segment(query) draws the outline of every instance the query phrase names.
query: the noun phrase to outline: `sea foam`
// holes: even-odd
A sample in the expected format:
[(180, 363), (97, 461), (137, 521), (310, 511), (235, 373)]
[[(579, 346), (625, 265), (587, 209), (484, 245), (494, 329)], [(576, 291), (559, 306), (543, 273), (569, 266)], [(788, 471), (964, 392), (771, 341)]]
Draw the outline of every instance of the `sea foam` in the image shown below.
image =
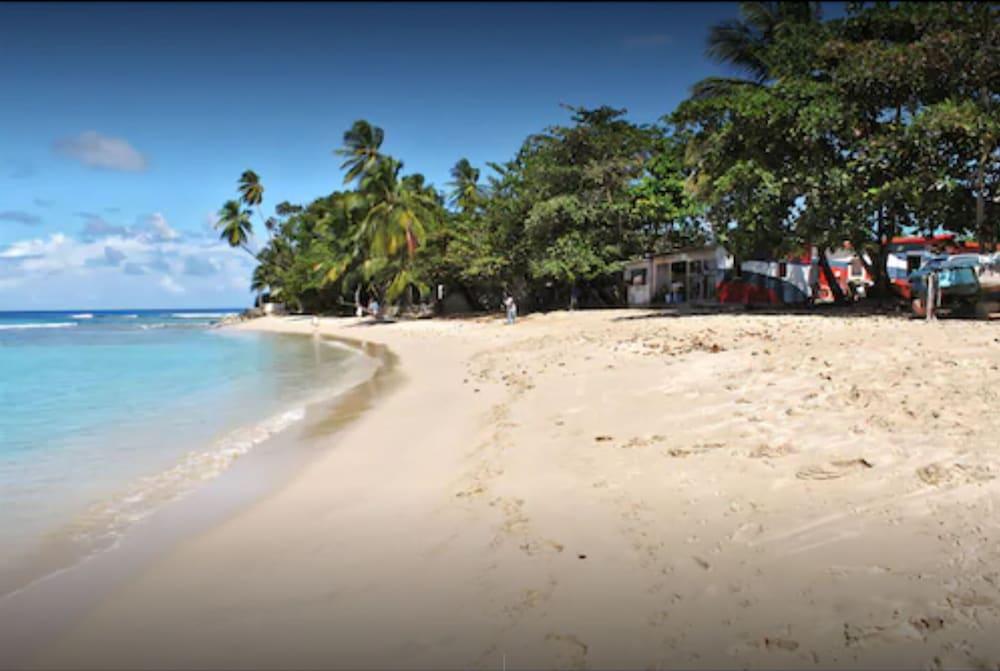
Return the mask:
[(182, 312), (180, 313), (172, 313), (171, 317), (179, 319), (211, 319), (224, 317), (229, 315), (236, 314), (235, 312), (187, 313)]
[(50, 323), (35, 323), (13, 324), (0, 324), (0, 330), (36, 329), (65, 328), (77, 326), (76, 322), (52, 322)]
[(164, 504), (177, 499), (188, 493), (200, 482), (216, 478), (237, 459), (247, 454), (257, 445), (304, 418), (306, 414), (305, 407), (297, 407), (277, 414), (255, 425), (240, 428), (223, 437), (207, 450), (190, 452), (170, 469), (141, 478), (125, 490), (107, 500), (92, 505), (86, 513), (74, 522), (72, 534), (80, 547), (95, 552), (114, 545), (129, 526), (147, 517)]

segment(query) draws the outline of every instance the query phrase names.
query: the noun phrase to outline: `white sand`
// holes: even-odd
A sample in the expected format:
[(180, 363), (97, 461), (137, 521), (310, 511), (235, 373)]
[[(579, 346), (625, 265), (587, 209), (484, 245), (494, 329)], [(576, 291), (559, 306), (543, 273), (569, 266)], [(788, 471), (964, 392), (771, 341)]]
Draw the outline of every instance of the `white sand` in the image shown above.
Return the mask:
[[(332, 441), (331, 449), (286, 487), (215, 529), (183, 543), (107, 598), (37, 660), (42, 667), (544, 668), (549, 667), (899, 667), (1000, 666), (1000, 517), (1000, 329), (997, 324), (864, 318), (729, 316), (632, 319), (646, 312), (599, 311), (530, 317), (509, 328), (496, 319), (359, 326), (357, 320), (322, 320), (322, 331), (387, 344), (399, 357), (403, 382)], [(311, 332), (309, 319), (267, 318), (239, 328)]]

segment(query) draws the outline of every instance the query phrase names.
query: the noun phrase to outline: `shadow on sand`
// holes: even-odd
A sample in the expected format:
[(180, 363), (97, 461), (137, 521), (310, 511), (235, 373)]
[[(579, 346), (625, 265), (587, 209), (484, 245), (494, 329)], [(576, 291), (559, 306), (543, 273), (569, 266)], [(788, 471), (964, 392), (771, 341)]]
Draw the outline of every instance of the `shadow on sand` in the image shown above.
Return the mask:
[(699, 316), (731, 315), (738, 314), (760, 316), (796, 316), (844, 318), (849, 317), (885, 317), (910, 320), (917, 318), (905, 306), (891, 302), (866, 301), (847, 305), (836, 305), (828, 304), (812, 306), (750, 305), (688, 305), (661, 307), (636, 308), (642, 311), (632, 315), (624, 315), (612, 318), (612, 321), (622, 321)]

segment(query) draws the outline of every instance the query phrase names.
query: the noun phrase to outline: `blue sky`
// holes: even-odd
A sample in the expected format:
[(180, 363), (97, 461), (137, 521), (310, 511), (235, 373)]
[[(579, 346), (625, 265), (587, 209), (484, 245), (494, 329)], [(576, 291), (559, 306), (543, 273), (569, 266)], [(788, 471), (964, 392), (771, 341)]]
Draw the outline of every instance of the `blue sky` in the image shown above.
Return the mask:
[(440, 187), (446, 185), (450, 165), (463, 156), (477, 165), (510, 158), (527, 135), (568, 119), (560, 104), (624, 107), (635, 122), (652, 122), (675, 107), (698, 79), (725, 71), (704, 57), (704, 43), (710, 25), (739, 15), (734, 3), (514, 3), (371, 4), (165, 3), (3, 4), (0, 9), (4, 102), (0, 107), (0, 310), (23, 309), (240, 306), (249, 304), (250, 256), (217, 243), (210, 217), (233, 194), (239, 173), (250, 167), (262, 176), (267, 212), (279, 201), (305, 202), (341, 186), (340, 162), (331, 153), (353, 121), (362, 117), (386, 129), (384, 149)]

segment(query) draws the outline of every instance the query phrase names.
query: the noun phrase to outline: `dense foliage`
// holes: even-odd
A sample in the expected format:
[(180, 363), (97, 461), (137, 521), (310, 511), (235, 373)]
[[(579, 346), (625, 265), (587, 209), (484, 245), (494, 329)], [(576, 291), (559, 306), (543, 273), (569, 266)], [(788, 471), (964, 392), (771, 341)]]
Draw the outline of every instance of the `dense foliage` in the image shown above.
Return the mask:
[[(970, 3), (850, 3), (846, 18), (823, 22), (818, 3), (742, 2), (740, 18), (717, 25), (708, 36), (708, 55), (733, 66), (746, 77), (710, 78), (694, 85), (691, 97), (655, 125), (635, 125), (620, 108), (568, 108), (569, 122), (528, 137), (510, 161), (488, 164), (489, 176), (463, 158), (454, 165), (446, 192), (434, 188), (420, 174), (404, 174), (402, 162), (381, 152), (384, 130), (359, 120), (343, 136), (344, 188), (302, 206), (282, 202), (266, 221), (261, 211), (264, 189), (255, 173), (246, 170), (239, 182), (239, 200), (227, 201), (219, 215), (221, 238), (257, 256), (252, 288), (304, 310), (346, 309), (371, 297), (404, 304), (435, 298), (438, 284), (467, 308), (492, 309), (509, 290), (527, 310), (566, 305), (575, 292), (584, 304), (617, 304), (624, 299), (620, 270), (626, 258), (717, 240), (741, 258), (765, 258), (818, 246), (826, 250), (848, 242), (870, 255), (873, 275), (886, 287), (886, 242), (899, 233), (953, 231), (992, 246), (998, 240), (1000, 194), (1000, 34), (997, 5)], [(253, 209), (269, 235), (257, 253), (251, 250)]]
[(1000, 93), (1000, 32), (996, 5), (967, 3), (851, 4), (847, 18), (822, 23), (815, 14), (782, 16), (782, 3), (744, 3), (751, 21), (769, 17), (768, 39), (755, 39), (746, 51), (729, 50), (755, 67), (755, 78), (746, 82), (728, 81), (686, 101), (670, 117), (686, 140), (692, 188), (718, 236), (739, 255), (762, 256), (814, 244), (827, 249), (848, 240), (875, 261), (871, 270), (883, 288), (887, 287), (886, 246), (891, 237), (904, 233), (932, 233), (944, 230), (976, 236), (983, 245), (995, 245), (998, 236), (997, 181), (1000, 171), (997, 98)]

